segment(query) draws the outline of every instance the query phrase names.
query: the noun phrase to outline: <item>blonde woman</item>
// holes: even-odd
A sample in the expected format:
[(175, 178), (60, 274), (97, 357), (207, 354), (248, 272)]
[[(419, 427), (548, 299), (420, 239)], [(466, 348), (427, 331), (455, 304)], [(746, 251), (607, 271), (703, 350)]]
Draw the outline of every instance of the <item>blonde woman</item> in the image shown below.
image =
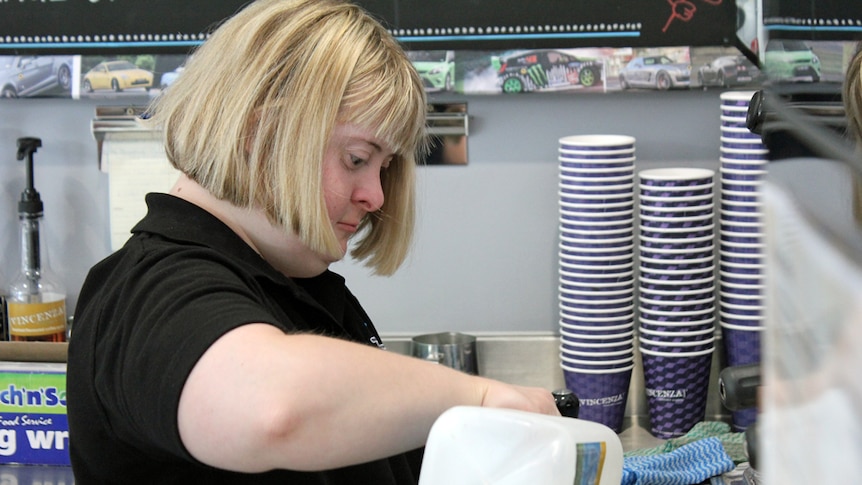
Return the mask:
[(327, 268), (349, 251), (380, 274), (393, 274), (407, 255), (414, 223), (414, 166), (424, 145), (425, 101), (422, 84), (401, 48), (381, 26), (357, 6), (334, 0), (257, 0), (228, 20), (196, 51), (179, 78), (152, 107), (149, 122), (163, 130), (167, 158), (183, 174), (168, 194), (148, 194), (148, 215), (136, 225), (126, 246), (93, 267), (80, 293), (68, 361), (68, 410), (72, 464), (77, 484), (268, 484), (394, 484), (417, 483), (417, 464), (406, 453), (421, 448), (436, 417), (454, 405), (492, 406), (558, 414), (548, 390), (512, 386), (381, 350), (381, 340), (370, 319), (339, 277)]

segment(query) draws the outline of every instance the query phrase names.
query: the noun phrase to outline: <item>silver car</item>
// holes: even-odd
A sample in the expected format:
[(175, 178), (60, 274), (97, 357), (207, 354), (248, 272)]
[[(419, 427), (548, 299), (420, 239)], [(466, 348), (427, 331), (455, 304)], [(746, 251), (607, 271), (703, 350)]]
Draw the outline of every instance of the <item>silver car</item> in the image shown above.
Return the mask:
[(689, 87), (691, 77), (691, 67), (689, 63), (678, 63), (663, 54), (658, 56), (637, 57), (633, 59), (620, 71), (619, 78), (620, 84), (623, 89), (627, 89), (631, 87), (639, 87), (666, 90), (672, 88)]
[(71, 94), (73, 57), (69, 56), (2, 56), (0, 60), (0, 96), (10, 98), (35, 96), (57, 90), (66, 95)]

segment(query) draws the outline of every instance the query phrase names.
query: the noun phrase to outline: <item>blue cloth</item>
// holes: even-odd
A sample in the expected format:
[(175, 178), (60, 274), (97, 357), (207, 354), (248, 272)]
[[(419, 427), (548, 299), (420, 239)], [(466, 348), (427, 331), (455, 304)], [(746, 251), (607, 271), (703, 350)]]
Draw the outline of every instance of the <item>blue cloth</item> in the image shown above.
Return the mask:
[(682, 446), (671, 452), (659, 455), (649, 456), (634, 456), (624, 458), (623, 474), (621, 485), (692, 485), (699, 484), (713, 476), (733, 470), (736, 466), (716, 436), (699, 440)]

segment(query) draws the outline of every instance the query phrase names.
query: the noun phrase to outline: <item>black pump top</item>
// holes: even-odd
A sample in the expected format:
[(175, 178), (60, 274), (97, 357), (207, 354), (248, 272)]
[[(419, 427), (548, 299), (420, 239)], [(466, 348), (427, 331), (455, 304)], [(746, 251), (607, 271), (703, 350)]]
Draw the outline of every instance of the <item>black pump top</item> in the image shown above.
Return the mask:
[(18, 151), (17, 156), (18, 161), (27, 158), (25, 164), (27, 184), (21, 195), (18, 205), (18, 210), (19, 216), (24, 216), (30, 218), (37, 218), (42, 216), (43, 212), (43, 204), (40, 197), (34, 186), (34, 170), (33, 155), (42, 144), (41, 138), (24, 137), (17, 140)]

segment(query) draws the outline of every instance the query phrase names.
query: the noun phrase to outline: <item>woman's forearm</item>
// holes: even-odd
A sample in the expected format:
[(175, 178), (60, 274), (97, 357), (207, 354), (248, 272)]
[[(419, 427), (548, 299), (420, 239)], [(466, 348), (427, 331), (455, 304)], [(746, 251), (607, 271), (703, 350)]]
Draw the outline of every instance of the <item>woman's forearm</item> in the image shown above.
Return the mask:
[[(557, 411), (549, 391), (508, 385), (368, 346), (314, 335), (286, 335), (270, 325), (247, 325), (224, 335), (201, 359), (189, 378), (180, 401), (179, 421), (182, 440), (193, 456), (210, 465), (242, 471), (260, 471), (275, 468), (306, 470), (329, 469), (373, 460), (422, 446), (433, 423), (442, 412), (455, 405), (506, 407), (553, 414)], [(200, 401), (209, 402), (202, 411)]]

